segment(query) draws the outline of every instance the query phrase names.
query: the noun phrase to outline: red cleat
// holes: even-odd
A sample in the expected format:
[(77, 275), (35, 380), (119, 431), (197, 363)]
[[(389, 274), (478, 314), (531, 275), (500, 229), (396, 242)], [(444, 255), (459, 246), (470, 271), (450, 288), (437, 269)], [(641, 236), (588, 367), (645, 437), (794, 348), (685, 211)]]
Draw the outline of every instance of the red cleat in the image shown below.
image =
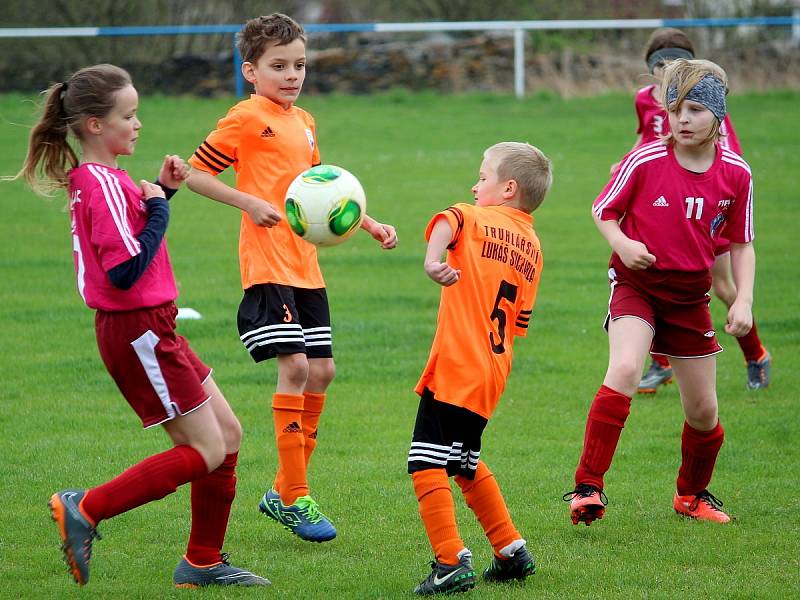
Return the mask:
[(721, 523), (727, 523), (731, 520), (729, 516), (721, 510), (723, 503), (712, 495), (706, 489), (696, 495), (675, 495), (673, 505), (676, 512), (681, 515), (699, 520), (711, 521)]
[(562, 500), (570, 502), (571, 522), (576, 525), (581, 521), (588, 527), (594, 520), (603, 518), (608, 500), (604, 493), (599, 489), (591, 485), (585, 484), (578, 484), (574, 490), (564, 495)]

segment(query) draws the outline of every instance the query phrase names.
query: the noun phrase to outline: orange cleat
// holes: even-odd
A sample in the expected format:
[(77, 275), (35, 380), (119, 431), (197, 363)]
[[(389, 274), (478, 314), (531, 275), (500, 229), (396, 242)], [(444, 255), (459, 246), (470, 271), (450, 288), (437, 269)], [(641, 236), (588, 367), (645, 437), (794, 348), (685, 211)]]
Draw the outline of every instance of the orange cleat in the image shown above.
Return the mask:
[(681, 515), (699, 520), (711, 521), (721, 523), (728, 523), (731, 519), (726, 513), (721, 510), (723, 503), (706, 490), (704, 490), (696, 495), (675, 495), (673, 505), (676, 512)]
[(582, 521), (587, 527), (595, 520), (603, 518), (608, 500), (603, 491), (591, 485), (585, 484), (578, 484), (573, 491), (564, 494), (563, 501), (570, 501), (571, 522), (576, 525)]

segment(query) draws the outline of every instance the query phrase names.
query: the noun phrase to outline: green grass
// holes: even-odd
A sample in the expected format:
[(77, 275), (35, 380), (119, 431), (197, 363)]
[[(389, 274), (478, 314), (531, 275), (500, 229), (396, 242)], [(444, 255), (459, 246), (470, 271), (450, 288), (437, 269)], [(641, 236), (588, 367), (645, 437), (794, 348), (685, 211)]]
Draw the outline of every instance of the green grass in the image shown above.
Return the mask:
[[(405, 598), (427, 571), (430, 552), (404, 465), (418, 399), (412, 392), (432, 340), (439, 290), (422, 272), (424, 226), (433, 213), (457, 201), (468, 201), (483, 149), (501, 139), (526, 140), (540, 146), (554, 161), (556, 183), (535, 219), (544, 250), (545, 266), (532, 332), (517, 344), (514, 369), (500, 407), (485, 433), (483, 457), (497, 475), (514, 518), (537, 559), (538, 573), (524, 586), (477, 585), (473, 598), (560, 598), (588, 595), (601, 598), (778, 598), (798, 596), (800, 514), (796, 363), (800, 348), (797, 174), (800, 170), (800, 152), (794, 119), (800, 95), (789, 93), (733, 96), (730, 101), (732, 117), (755, 175), (758, 270), (755, 315), (775, 361), (773, 386), (761, 394), (746, 393), (742, 358), (735, 341), (722, 333), (718, 378), (721, 418), (728, 434), (711, 487), (736, 519), (730, 526), (684, 521), (671, 511), (682, 417), (676, 386), (662, 389), (654, 399), (637, 397), (606, 485), (611, 502), (606, 519), (590, 528), (571, 526), (561, 495), (571, 487), (588, 406), (607, 366), (606, 338), (600, 327), (606, 309), (608, 249), (591, 222), (588, 206), (607, 180), (609, 167), (630, 147), (634, 137), (632, 98), (622, 95), (563, 101), (544, 94), (521, 101), (496, 95), (443, 96), (397, 92), (375, 97), (316, 97), (300, 102), (317, 117), (323, 160), (353, 170), (367, 189), (370, 215), (398, 226), (400, 246), (386, 253), (362, 233), (343, 246), (320, 252), (332, 306), (338, 376), (333, 383), (310, 476), (314, 496), (339, 528), (339, 539), (324, 545), (302, 543), (259, 514), (256, 506), (277, 462), (268, 407), (275, 380), (275, 364), (253, 365), (237, 339), (235, 316), (240, 296), (237, 256), (238, 214), (184, 190), (174, 199), (168, 242), (181, 294), (178, 304), (198, 309), (205, 318), (178, 327), (208, 363), (245, 427), (237, 492), (226, 547), (234, 561), (274, 580), (267, 594), (246, 590), (206, 590), (202, 597)], [(97, 485), (168, 444), (161, 431), (143, 431), (101, 364), (93, 337), (93, 316), (75, 293), (65, 199), (41, 200), (17, 183), (2, 183), (0, 323), (3, 384), (0, 416), (4, 502), (0, 522), (3, 581), (0, 596), (11, 598), (188, 598), (171, 587), (171, 573), (183, 550), (189, 526), (188, 489), (102, 524), (103, 540), (95, 544), (91, 584), (81, 591), (66, 576), (45, 501), (61, 487)], [(136, 179), (154, 177), (165, 152), (189, 155), (232, 101), (151, 97), (140, 102), (144, 130), (136, 155), (121, 161)], [(21, 161), (34, 106), (22, 96), (0, 96), (0, 174), (14, 174)], [(482, 569), (492, 553), (473, 517), (458, 499), (460, 531)], [(725, 319), (719, 302), (712, 303), (718, 325)]]

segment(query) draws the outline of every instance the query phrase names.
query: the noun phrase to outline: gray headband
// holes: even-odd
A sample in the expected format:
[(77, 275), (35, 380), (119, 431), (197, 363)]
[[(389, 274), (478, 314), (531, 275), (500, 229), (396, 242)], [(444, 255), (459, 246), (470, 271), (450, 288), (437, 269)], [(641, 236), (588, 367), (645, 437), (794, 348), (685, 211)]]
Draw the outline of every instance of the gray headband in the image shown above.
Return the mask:
[(661, 66), (667, 61), (681, 58), (690, 59), (695, 58), (692, 52), (683, 48), (677, 48), (671, 47), (669, 48), (663, 48), (656, 50), (649, 55), (646, 60), (651, 75), (656, 67)]
[[(691, 89), (684, 99), (700, 103), (711, 111), (720, 122), (722, 122), (727, 112), (726, 108), (725, 89), (724, 84), (714, 77), (712, 74), (708, 73)], [(668, 107), (672, 105), (676, 100), (678, 95), (677, 87), (673, 85), (668, 87), (667, 94)]]

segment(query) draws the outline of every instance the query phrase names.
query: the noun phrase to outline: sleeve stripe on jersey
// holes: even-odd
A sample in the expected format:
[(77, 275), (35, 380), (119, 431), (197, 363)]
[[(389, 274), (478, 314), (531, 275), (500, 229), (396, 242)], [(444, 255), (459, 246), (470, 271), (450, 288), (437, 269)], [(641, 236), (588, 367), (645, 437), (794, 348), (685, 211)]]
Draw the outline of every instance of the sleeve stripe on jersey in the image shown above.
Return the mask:
[(218, 157), (217, 162), (228, 165), (235, 161), (233, 158), (229, 157), (215, 148), (206, 140), (199, 146), (201, 147), (205, 146), (205, 149), (209, 151)]
[(736, 154), (732, 151), (727, 149), (723, 149), (722, 155), (721, 159), (724, 161), (734, 165), (740, 166), (750, 174), (751, 174), (751, 170), (749, 166), (740, 156)]
[(614, 200), (614, 199), (624, 187), (630, 177), (637, 167), (652, 160), (663, 157), (667, 155), (666, 147), (659, 141), (643, 146), (638, 150), (630, 154), (618, 171), (614, 179), (614, 183), (606, 196), (599, 200), (593, 209), (595, 214), (600, 217), (604, 208)]
[(516, 321), (515, 326), (519, 329), (528, 329), (529, 327), (529, 323), (527, 322), (521, 323), (520, 321)]
[(116, 225), (121, 238), (130, 255), (135, 256), (140, 253), (140, 242), (132, 235), (127, 219), (127, 213), (124, 193), (119, 184), (118, 180), (104, 169), (90, 163), (87, 168), (100, 184), (109, 211)]
[(220, 173), (224, 170), (212, 164), (202, 156), (199, 152), (199, 148), (195, 152), (193, 156), (195, 157), (207, 166), (215, 175)]
[(457, 226), (456, 230), (453, 235), (452, 241), (446, 248), (451, 250), (454, 249), (460, 237), (461, 233), (463, 229), (464, 220), (463, 213), (458, 209), (454, 207), (449, 207), (446, 211), (449, 211), (456, 217), (457, 221)]
[(213, 155), (202, 145), (195, 150), (195, 155), (207, 165), (211, 168), (217, 171), (221, 171), (227, 168), (231, 163), (224, 163)]

